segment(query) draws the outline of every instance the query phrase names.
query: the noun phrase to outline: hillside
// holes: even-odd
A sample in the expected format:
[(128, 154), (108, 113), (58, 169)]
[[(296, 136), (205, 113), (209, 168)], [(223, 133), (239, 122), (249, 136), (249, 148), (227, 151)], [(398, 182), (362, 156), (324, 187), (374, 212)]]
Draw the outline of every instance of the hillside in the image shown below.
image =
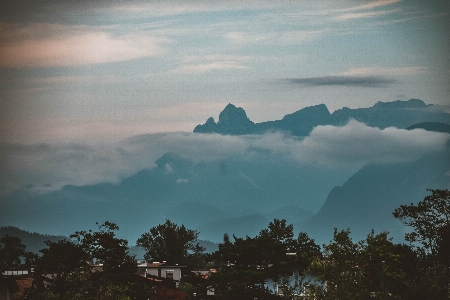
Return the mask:
[(306, 222), (296, 224), (298, 229), (308, 232), (322, 242), (328, 242), (332, 237), (333, 228), (343, 229), (350, 228), (356, 239), (363, 239), (373, 229), (377, 232), (388, 230), (397, 239), (403, 240), (404, 229), (401, 223), (391, 215), (394, 209), (403, 204), (416, 203), (421, 200), (428, 194), (427, 189), (450, 189), (450, 181), (448, 175), (450, 168), (450, 148), (443, 152), (436, 155), (428, 155), (415, 162), (388, 164), (374, 164), (365, 166), (346, 181), (342, 186), (338, 186), (332, 189), (319, 212)]
[(52, 242), (56, 242), (60, 240), (67, 239), (67, 237), (61, 236), (57, 236), (42, 234), (34, 232), (29, 232), (18, 228), (13, 226), (4, 226), (0, 228), (0, 238), (7, 234), (11, 236), (15, 236), (19, 237), (22, 243), (26, 246), (26, 250), (34, 253), (38, 253), (42, 249), (46, 247), (44, 242), (48, 240)]

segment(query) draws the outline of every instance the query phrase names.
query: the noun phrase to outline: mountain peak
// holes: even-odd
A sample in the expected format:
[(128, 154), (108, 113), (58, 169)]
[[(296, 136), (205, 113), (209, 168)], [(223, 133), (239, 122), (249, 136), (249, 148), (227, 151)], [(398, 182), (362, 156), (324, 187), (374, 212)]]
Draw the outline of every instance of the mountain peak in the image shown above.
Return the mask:
[(426, 122), (438, 122), (446, 124), (450, 124), (450, 114), (440, 109), (431, 109), (439, 106), (430, 104), (428, 105), (419, 99), (411, 99), (406, 101), (398, 100), (391, 102), (378, 102), (370, 108), (359, 108), (351, 109), (347, 107), (336, 110), (331, 114), (325, 104), (322, 104), (306, 107), (293, 113), (285, 115), (281, 120), (268, 121), (259, 123), (253, 123), (247, 116), (245, 110), (230, 103), (229, 103), (219, 115), (219, 120), (216, 124), (213, 118), (209, 118), (205, 124), (196, 126), (193, 132), (202, 133), (213, 133), (237, 135), (252, 134), (262, 134), (266, 132), (277, 131), (282, 131), (297, 136), (308, 136), (315, 126), (323, 125), (344, 126), (351, 118), (372, 127), (376, 127), (382, 129), (389, 127), (405, 128), (414, 124)]
[(218, 125), (221, 126), (226, 126), (230, 125), (241, 124), (245, 126), (249, 126), (253, 124), (253, 122), (249, 120), (244, 109), (240, 107), (236, 107), (236, 106), (230, 103), (229, 103), (220, 114), (219, 116), (219, 120)]
[(415, 108), (423, 108), (427, 107), (427, 103), (426, 105), (422, 100), (418, 99), (411, 99), (406, 101), (398, 100), (391, 102), (384, 102), (378, 101), (373, 107), (373, 108), (384, 109), (394, 109)]
[(230, 103), (229, 103), (220, 114), (218, 123), (215, 123), (212, 117), (208, 118), (205, 124), (196, 126), (193, 132), (202, 133), (211, 133), (215, 132), (225, 134), (246, 134), (251, 132), (254, 124), (247, 116), (245, 110)]

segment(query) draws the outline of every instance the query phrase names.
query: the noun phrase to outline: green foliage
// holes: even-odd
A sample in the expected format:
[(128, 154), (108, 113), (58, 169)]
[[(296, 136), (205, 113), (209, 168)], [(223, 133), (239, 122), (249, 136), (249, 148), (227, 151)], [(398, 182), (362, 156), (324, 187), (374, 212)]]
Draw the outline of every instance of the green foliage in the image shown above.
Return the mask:
[(94, 233), (92, 230), (75, 232), (70, 237), (78, 241), (79, 245), (84, 252), (89, 254), (89, 257), (97, 263), (103, 264), (102, 268), (103, 272), (113, 276), (131, 276), (136, 273), (137, 267), (134, 257), (128, 254), (128, 241), (124, 239), (118, 239), (115, 235), (115, 231), (119, 229), (118, 225), (108, 222), (101, 225), (97, 224), (100, 230)]
[(202, 254), (205, 249), (198, 244), (198, 231), (188, 229), (183, 225), (180, 226), (166, 219), (166, 222), (150, 229), (149, 232), (142, 234), (140, 238), (137, 240), (136, 245), (140, 246), (146, 250), (145, 259), (151, 261), (165, 261), (182, 264), (189, 264), (193, 263), (195, 265), (203, 263), (202, 259)]
[(401, 269), (400, 254), (400, 250), (388, 237), (387, 232), (383, 232), (377, 235), (372, 231), (365, 240), (356, 243), (351, 240), (349, 230), (338, 231), (335, 229), (333, 241), (328, 245), (324, 245), (324, 259), (318, 259), (311, 264), (310, 272), (317, 275), (322, 284), (321, 285), (315, 284), (312, 289), (319, 299), (367, 299), (371, 298), (382, 299), (401, 299), (404, 286), (404, 280), (405, 272)]
[(302, 272), (309, 264), (315, 255), (320, 256), (320, 248), (304, 233), (300, 233), (298, 238), (294, 240), (293, 225), (286, 225), (286, 220), (275, 219), (255, 237), (240, 238), (233, 236), (233, 242), (227, 234), (225, 234), (223, 243), (219, 244), (219, 250), (212, 255), (219, 268), (217, 273), (212, 275), (211, 280), (219, 295), (224, 299), (255, 299), (270, 299), (276, 296), (270, 291), (266, 285), (267, 280), (270, 279), (275, 282), (281, 281), (285, 278), (290, 276), (296, 271)]
[[(409, 268), (407, 274), (407, 288), (406, 292), (409, 299), (448, 299), (450, 292), (449, 288), (450, 282), (450, 190), (429, 190), (432, 194), (427, 196), (416, 205), (403, 205), (396, 209), (393, 214), (397, 218), (405, 225), (412, 227), (413, 231), (405, 235), (405, 239), (410, 242), (415, 253), (414, 268)], [(422, 246), (417, 246), (417, 243)]]
[[(115, 237), (115, 231), (119, 229), (115, 223), (106, 222), (98, 227), (98, 231), (82, 231), (76, 232), (71, 236), (76, 243), (69, 241), (47, 242), (47, 248), (41, 250), (42, 255), (36, 260), (36, 290), (32, 292), (35, 299), (52, 299), (53, 295), (58, 299), (147, 299), (151, 292), (146, 280), (136, 274), (137, 270), (137, 265), (134, 257), (128, 254), (128, 241)], [(94, 261), (102, 266), (96, 271), (87, 261)]]
[(69, 293), (78, 277), (83, 273), (90, 272), (90, 267), (88, 263), (89, 257), (88, 253), (84, 252), (80, 246), (65, 240), (55, 242), (47, 241), (46, 243), (48, 247), (39, 251), (43, 254), (35, 261), (36, 280), (35, 284), (39, 285), (40, 289), (44, 289), (44, 286), (55, 293), (63, 296)]
[(22, 264), (21, 259), (25, 257), (26, 254), (25, 249), (26, 248), (18, 237), (6, 234), (5, 236), (0, 239), (0, 272), (4, 270), (11, 270), (19, 268)]
[(426, 197), (416, 205), (402, 205), (393, 212), (393, 215), (406, 225), (412, 227), (413, 232), (405, 234), (405, 239), (410, 242), (418, 242), (423, 245), (424, 254), (436, 255), (439, 247), (444, 247), (449, 243), (448, 238), (448, 234), (450, 226), (450, 191), (446, 190), (430, 189), (431, 194)]

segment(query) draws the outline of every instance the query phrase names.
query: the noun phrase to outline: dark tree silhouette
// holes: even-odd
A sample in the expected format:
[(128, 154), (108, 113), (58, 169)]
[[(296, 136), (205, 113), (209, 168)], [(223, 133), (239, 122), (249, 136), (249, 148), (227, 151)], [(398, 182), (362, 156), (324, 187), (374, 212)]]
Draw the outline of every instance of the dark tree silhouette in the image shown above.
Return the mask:
[(146, 260), (161, 261), (165, 261), (173, 263), (179, 263), (184, 264), (188, 263), (197, 256), (201, 255), (205, 249), (198, 244), (198, 231), (188, 229), (183, 225), (179, 226), (167, 219), (164, 224), (157, 225), (149, 230), (149, 232), (142, 234), (136, 243), (138, 247), (139, 245), (147, 251), (144, 257)]
[(21, 242), (20, 238), (6, 234), (5, 236), (0, 239), (0, 271), (11, 269), (15, 269), (20, 267), (22, 263), (22, 258), (24, 258), (26, 253), (25, 250), (26, 247)]

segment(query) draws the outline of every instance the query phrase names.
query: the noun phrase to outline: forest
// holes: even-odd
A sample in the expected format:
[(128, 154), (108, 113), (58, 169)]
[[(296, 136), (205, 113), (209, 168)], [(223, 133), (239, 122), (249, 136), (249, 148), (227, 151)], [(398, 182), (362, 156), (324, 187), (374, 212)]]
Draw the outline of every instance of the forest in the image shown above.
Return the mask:
[[(4, 235), (0, 240), (0, 271), (33, 269), (33, 284), (22, 297), (28, 299), (151, 299), (159, 300), (178, 299), (411, 299), (450, 299), (450, 190), (429, 189), (429, 194), (421, 202), (402, 205), (393, 211), (393, 216), (406, 226), (405, 243), (394, 243), (388, 232), (369, 232), (364, 240), (352, 241), (350, 229), (334, 229), (334, 237), (328, 244), (318, 245), (304, 231), (295, 236), (293, 226), (284, 220), (275, 219), (255, 236), (242, 238), (225, 234), (218, 250), (207, 254), (198, 242), (199, 232), (174, 223), (169, 220), (144, 232), (135, 244), (145, 250), (145, 260), (183, 266), (183, 276), (176, 286), (169, 278), (164, 280), (149, 276), (145, 277), (138, 274), (136, 257), (130, 254), (128, 241), (117, 237), (118, 225), (110, 222), (99, 223), (96, 230), (78, 231), (72, 234), (69, 239), (46, 242), (46, 246), (37, 253), (29, 252), (17, 236)], [(3, 275), (0, 282), (7, 282)], [(102, 267), (94, 270), (93, 265)]]

